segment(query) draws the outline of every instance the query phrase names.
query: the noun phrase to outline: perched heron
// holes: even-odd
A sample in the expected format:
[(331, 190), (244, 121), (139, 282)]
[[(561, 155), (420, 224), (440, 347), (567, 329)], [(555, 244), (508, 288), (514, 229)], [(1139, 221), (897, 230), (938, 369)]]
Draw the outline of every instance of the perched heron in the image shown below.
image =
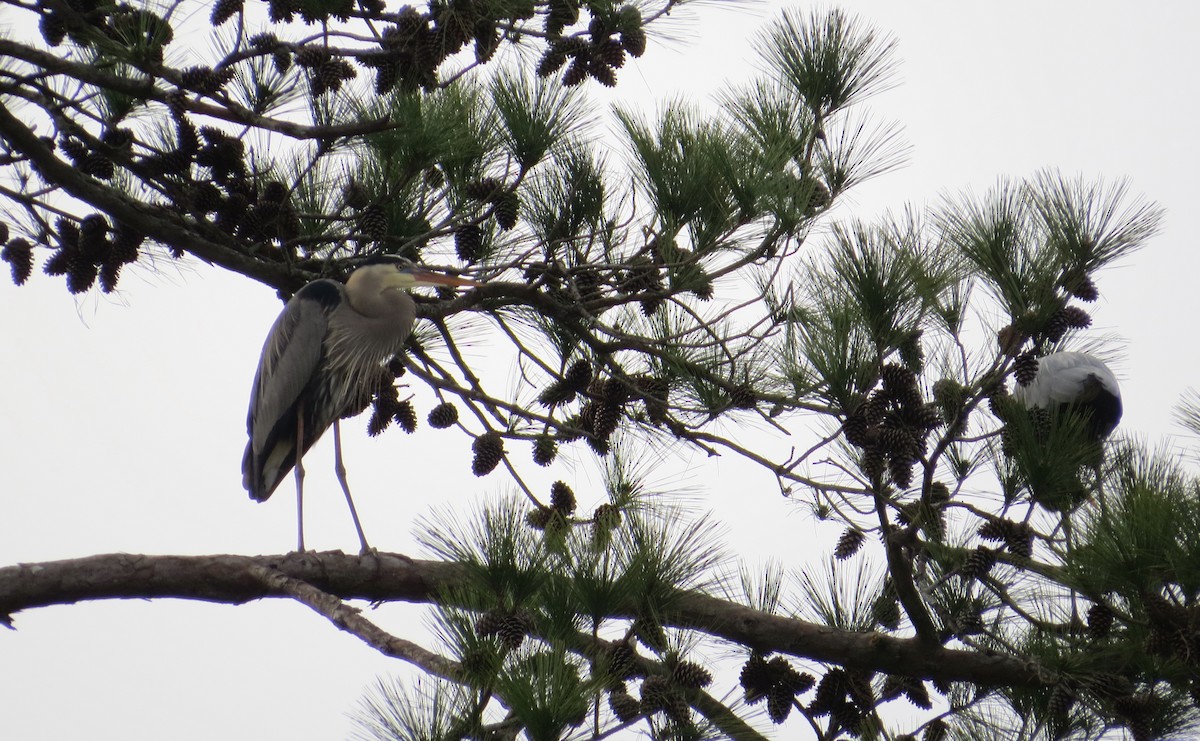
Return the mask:
[(1107, 437), (1118, 425), (1123, 412), (1120, 390), (1116, 378), (1106, 364), (1090, 354), (1079, 352), (1055, 352), (1039, 359), (1037, 373), (1032, 382), (1025, 386), (1017, 385), (1013, 393), (1013, 398), (1026, 408), (1040, 408), (1052, 411), (1068, 407), (1079, 409), (1086, 417), (1089, 437), (1097, 442)]
[(272, 327), (264, 344), (250, 398), (247, 425), (249, 437), (243, 460), (243, 483), (253, 501), (265, 501), (294, 468), (297, 494), (298, 549), (304, 552), (302, 456), (332, 424), (334, 430), (335, 470), (344, 493), (364, 552), (369, 548), (348, 488), (341, 453), (339, 419), (361, 405), (378, 383), (382, 365), (400, 351), (412, 330), (416, 314), (415, 301), (405, 290), (418, 286), (478, 286), (478, 282), (424, 270), (401, 258), (388, 256), (371, 258), (351, 273), (345, 284), (325, 278), (308, 283), (291, 298)]

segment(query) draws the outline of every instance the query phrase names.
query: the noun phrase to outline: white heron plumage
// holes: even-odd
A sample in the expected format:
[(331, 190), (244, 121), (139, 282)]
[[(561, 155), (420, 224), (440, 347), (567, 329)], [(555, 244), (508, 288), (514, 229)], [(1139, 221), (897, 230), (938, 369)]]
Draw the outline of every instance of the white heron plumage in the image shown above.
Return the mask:
[(1038, 371), (1032, 382), (1024, 386), (1017, 384), (1013, 394), (1014, 399), (1027, 408), (1043, 408), (1051, 411), (1062, 407), (1074, 407), (1089, 414), (1092, 437), (1098, 440), (1106, 437), (1117, 427), (1123, 411), (1119, 385), (1113, 373), (1104, 362), (1089, 353), (1064, 351), (1050, 354), (1038, 359)]

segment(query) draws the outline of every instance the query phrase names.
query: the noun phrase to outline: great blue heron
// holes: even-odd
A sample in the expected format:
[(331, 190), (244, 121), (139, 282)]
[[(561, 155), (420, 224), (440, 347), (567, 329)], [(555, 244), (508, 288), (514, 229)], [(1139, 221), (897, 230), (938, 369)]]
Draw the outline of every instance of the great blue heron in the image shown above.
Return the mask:
[(243, 459), (243, 482), (252, 500), (265, 501), (294, 468), (297, 494), (298, 550), (304, 551), (303, 514), (303, 470), (301, 458), (331, 424), (334, 430), (335, 469), (364, 551), (370, 550), (347, 486), (341, 451), (339, 419), (366, 399), (379, 381), (382, 365), (400, 351), (412, 330), (416, 313), (415, 302), (405, 289), (423, 285), (478, 286), (478, 282), (423, 270), (400, 257), (373, 257), (352, 272), (345, 284), (325, 278), (308, 283), (290, 299), (266, 337), (252, 390), (247, 420), (249, 439)]
[(1074, 407), (1086, 415), (1089, 437), (1097, 442), (1107, 437), (1118, 425), (1123, 411), (1119, 385), (1111, 370), (1099, 359), (1087, 353), (1066, 351), (1048, 354), (1038, 360), (1038, 371), (1032, 382), (1025, 386), (1017, 385), (1013, 393), (1014, 398), (1026, 408), (1042, 408), (1052, 412), (1065, 407)]

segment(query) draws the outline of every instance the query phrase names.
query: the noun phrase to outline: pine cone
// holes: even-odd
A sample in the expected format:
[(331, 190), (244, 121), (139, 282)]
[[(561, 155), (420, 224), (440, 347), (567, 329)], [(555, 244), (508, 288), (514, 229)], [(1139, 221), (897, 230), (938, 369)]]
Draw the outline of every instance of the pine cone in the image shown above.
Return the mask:
[(588, 77), (588, 63), (582, 58), (575, 58), (568, 67), (561, 79), (561, 84), (565, 87), (572, 87), (580, 84)]
[(879, 447), (892, 458), (909, 459), (918, 447), (918, 443), (909, 429), (897, 427), (887, 427), (881, 430), (879, 437)]
[(712, 681), (711, 673), (695, 662), (687, 661), (681, 661), (672, 668), (672, 677), (678, 685), (691, 689), (699, 689), (708, 686)]
[(831, 726), (846, 730), (853, 735), (858, 735), (857, 730), (859, 724), (862, 719), (863, 715), (862, 711), (854, 704), (850, 702), (842, 702), (835, 705), (830, 714), (831, 718)]
[(986, 540), (997, 542), (1004, 540), (1014, 533), (1017, 527), (1017, 523), (1004, 519), (989, 520), (979, 527), (977, 531), (978, 535)]
[(646, 49), (647, 38), (643, 26), (643, 21), (640, 11), (635, 7), (627, 5), (619, 10), (617, 19), (621, 43), (629, 54), (636, 58), (642, 56)]
[(666, 649), (667, 641), (666, 633), (660, 624), (648, 618), (638, 617), (631, 623), (631, 628), (638, 641), (655, 652), (660, 652)]
[(819, 683), (814, 696), (809, 706), (808, 711), (811, 715), (820, 716), (829, 714), (837, 704), (844, 699), (847, 691), (848, 678), (845, 671), (839, 668), (829, 669)]
[(1089, 608), (1087, 616), (1088, 632), (1090, 637), (1094, 640), (1098, 640), (1108, 636), (1115, 621), (1115, 614), (1105, 603), (1096, 603)]
[(248, 40), (250, 46), (257, 50), (264, 51), (271, 50), (277, 48), (280, 44), (278, 37), (274, 34), (269, 32), (257, 33)]
[(908, 389), (916, 387), (917, 383), (916, 377), (912, 370), (902, 365), (894, 363), (886, 363), (881, 370), (881, 377), (884, 393), (889, 397), (897, 400), (909, 394)]
[(55, 47), (59, 45), (65, 40), (66, 34), (66, 24), (61, 15), (55, 12), (51, 12), (42, 16), (39, 23), (39, 28), (48, 46)]
[(884, 453), (877, 447), (872, 447), (864, 450), (861, 461), (860, 467), (864, 474), (872, 481), (881, 478), (887, 467), (887, 459)]
[(610, 529), (620, 526), (622, 520), (622, 516), (619, 508), (611, 504), (604, 504), (597, 507), (593, 515), (593, 522), (598, 526)]
[(329, 59), (329, 53), (327, 49), (318, 46), (310, 45), (306, 45), (295, 52), (295, 63), (306, 68), (316, 68)]
[(545, 27), (547, 35), (552, 37), (560, 35), (565, 28), (576, 23), (579, 17), (579, 8), (577, 0), (550, 0), (547, 4), (547, 13), (545, 21)]
[(686, 726), (691, 723), (691, 708), (687, 701), (681, 693), (677, 691), (672, 691), (668, 694), (665, 707), (663, 709), (664, 714), (677, 725), (682, 726)]
[(896, 698), (902, 693), (904, 686), (912, 679), (899, 675), (887, 674), (882, 684), (879, 696), (881, 702), (886, 702)]
[(865, 448), (871, 442), (872, 438), (871, 432), (872, 428), (864, 414), (856, 411), (847, 418), (843, 426), (843, 433), (850, 444), (860, 448)]
[(574, 493), (567, 484), (561, 481), (555, 481), (551, 488), (551, 507), (565, 516), (570, 516), (575, 512), (576, 506), (576, 499)]
[(234, 15), (242, 10), (244, 0), (217, 0), (213, 7), (210, 18), (210, 22), (213, 27), (218, 27)]
[(641, 716), (641, 703), (630, 695), (625, 690), (609, 692), (609, 706), (616, 718), (622, 723), (629, 723)]
[(816, 680), (811, 674), (799, 672), (781, 657), (777, 657), (769, 663), (777, 675), (777, 683), (793, 695), (798, 695), (806, 692), (816, 685)]
[(787, 719), (793, 706), (794, 695), (781, 685), (775, 685), (768, 690), (766, 695), (768, 716), (774, 724), (783, 724)]
[(528, 512), (526, 516), (526, 522), (532, 527), (538, 530), (545, 530), (550, 521), (555, 515), (554, 510), (548, 507), (539, 507)]
[(606, 38), (593, 43), (591, 51), (593, 58), (600, 61), (611, 68), (618, 69), (624, 65), (626, 52), (622, 44), (614, 38)]
[(602, 402), (594, 407), (592, 422), (593, 436), (599, 440), (606, 441), (617, 430), (621, 417), (621, 406)]
[(546, 387), (539, 395), (537, 399), (540, 404), (546, 407), (551, 408), (568, 403), (574, 400), (576, 392), (565, 380), (556, 380)]
[(985, 575), (994, 567), (997, 558), (995, 551), (984, 546), (978, 546), (966, 559), (959, 571), (962, 578), (968, 581), (980, 578)]
[(1090, 277), (1085, 276), (1070, 289), (1070, 293), (1081, 300), (1090, 303), (1096, 301), (1099, 295), (1095, 284)]
[(661, 675), (650, 675), (643, 680), (640, 690), (642, 712), (650, 714), (664, 710), (671, 701), (671, 695), (675, 694), (667, 678)]
[(908, 701), (916, 707), (928, 710), (932, 708), (932, 701), (924, 682), (916, 678), (911, 678), (910, 682), (904, 685), (903, 691)]
[(478, 226), (471, 224), (465, 224), (458, 227), (454, 233), (455, 250), (458, 257), (465, 262), (472, 263), (480, 259), (482, 244), (482, 232)]
[(78, 294), (89, 290), (96, 280), (98, 273), (98, 267), (94, 263), (84, 259), (77, 253), (76, 257), (71, 260), (71, 267), (67, 275), (67, 287), (70, 293)]
[(988, 401), (989, 409), (996, 418), (1002, 421), (1008, 421), (1013, 407), (1016, 403), (1005, 386), (999, 385), (988, 393)]
[(1063, 338), (1068, 326), (1061, 309), (1053, 314), (1047, 321), (1043, 330), (1046, 340), (1052, 343), (1057, 343)]
[(950, 491), (946, 484), (940, 481), (935, 481), (931, 483), (929, 490), (929, 501), (931, 505), (938, 507), (949, 502), (951, 498)]
[(756, 408), (757, 400), (753, 387), (748, 384), (742, 384), (733, 388), (730, 393), (730, 402), (732, 407), (738, 409), (752, 409)]
[(907, 458), (891, 457), (888, 462), (889, 475), (894, 483), (901, 489), (906, 489), (913, 483), (915, 461)]
[(8, 242), (0, 253), (0, 258), (9, 263), (14, 284), (23, 285), (31, 275), (33, 265), (31, 244), (23, 238), (15, 238)]
[(1033, 382), (1037, 375), (1038, 371), (1038, 359), (1034, 356), (1032, 352), (1026, 352), (1017, 356), (1014, 363), (1014, 375), (1017, 383), (1022, 386), (1026, 386)]
[(474, 455), (472, 465), (472, 472), (477, 476), (482, 477), (492, 472), (500, 463), (504, 454), (503, 438), (495, 431), (484, 433), (476, 438), (472, 447)]
[(502, 182), (495, 178), (488, 177), (467, 184), (464, 189), (464, 192), (467, 197), (482, 202), (490, 201), (498, 195), (504, 187)]
[(103, 180), (108, 180), (114, 177), (115, 173), (115, 169), (113, 161), (106, 155), (96, 152), (91, 152), (83, 161), (80, 166), (80, 170), (85, 174)]
[(1014, 523), (1015, 527), (1011, 531), (1005, 538), (1005, 544), (1011, 554), (1021, 558), (1029, 558), (1032, 554), (1033, 540), (1034, 534), (1031, 528), (1027, 525)]
[(562, 49), (560, 43), (556, 42), (549, 45), (540, 60), (536, 69), (536, 74), (540, 77), (545, 78), (556, 72), (566, 63), (567, 55)]
[(588, 62), (586, 72), (604, 86), (611, 88), (616, 86), (617, 80), (614, 69), (604, 62), (598, 59), (593, 58)]
[(581, 359), (574, 362), (568, 369), (564, 376), (564, 382), (573, 390), (579, 392), (583, 391), (590, 385), (592, 378), (592, 369), (590, 363), (586, 360)]
[(393, 417), (395, 420), (405, 432), (410, 434), (416, 431), (417, 425), (417, 417), (414, 409), (410, 401), (406, 400), (398, 402), (393, 411)]
[(925, 432), (938, 428), (946, 423), (941, 406), (937, 402), (908, 409), (905, 415), (912, 425)]
[(1078, 307), (1072, 306), (1065, 306), (1058, 313), (1069, 328), (1082, 329), (1090, 326), (1092, 322), (1092, 318), (1088, 312)]
[(519, 648), (526, 636), (533, 629), (532, 618), (523, 610), (518, 610), (502, 617), (499, 622), (497, 633), (504, 645), (511, 650)]
[(458, 412), (456, 407), (453, 403), (445, 402), (434, 407), (428, 414), (427, 420), (430, 427), (437, 429), (442, 429), (450, 427), (458, 421)]
[(475, 630), (478, 635), (482, 637), (487, 637), (495, 634), (500, 630), (505, 612), (495, 609), (481, 614), (476, 620), (475, 625)]
[(944, 741), (948, 733), (948, 728), (945, 722), (939, 718), (935, 718), (926, 725), (926, 729), (922, 737), (923, 741)]
[(608, 455), (611, 451), (611, 446), (608, 439), (589, 434), (586, 438), (586, 442), (596, 455), (603, 457)]
[(78, 166), (86, 157), (89, 151), (85, 145), (78, 140), (73, 138), (63, 137), (58, 144), (60, 150), (70, 158), (73, 163)]
[(218, 78), (211, 68), (202, 66), (193, 66), (182, 71), (180, 80), (183, 87), (203, 93), (214, 93), (218, 88)]
[(874, 621), (880, 626), (889, 630), (894, 630), (898, 628), (901, 616), (898, 603), (895, 596), (885, 592), (877, 597), (872, 603), (871, 611)]
[(400, 81), (402, 69), (401, 65), (397, 62), (393, 61), (387, 61), (376, 67), (376, 76), (374, 84), (374, 88), (377, 95), (384, 95), (391, 91), (396, 85)]
[(475, 57), (478, 64), (483, 64), (489, 61), (498, 49), (501, 38), (500, 34), (495, 24), (485, 19), (481, 19), (476, 26), (473, 36)]
[(898, 348), (901, 361), (906, 367), (915, 373), (920, 373), (924, 366), (924, 351), (921, 341), (922, 331), (918, 330), (909, 335), (909, 336)]
[(518, 220), (520, 205), (519, 198), (515, 191), (505, 190), (493, 198), (494, 206), (493, 216), (501, 230), (508, 231), (515, 227)]
[(744, 690), (745, 700), (748, 704), (754, 704), (765, 698), (776, 683), (776, 672), (768, 663), (763, 654), (753, 651), (740, 671), (739, 682)]
[(854, 555), (861, 547), (866, 536), (859, 530), (855, 528), (848, 528), (839, 539), (833, 551), (835, 557), (839, 560), (845, 560)]
[(548, 466), (555, 460), (557, 452), (557, 443), (552, 435), (544, 434), (538, 436), (535, 440), (533, 452), (533, 461), (538, 465), (543, 467)]
[(607, 669), (610, 676), (621, 680), (630, 679), (640, 675), (636, 660), (637, 655), (633, 646), (623, 641), (614, 643), (608, 651), (608, 662)]
[(846, 672), (846, 686), (850, 700), (855, 704), (860, 711), (866, 712), (873, 708), (875, 703), (875, 697), (871, 682), (871, 673), (859, 671)]
[(386, 214), (381, 206), (374, 204), (362, 210), (358, 218), (358, 226), (360, 231), (369, 238), (377, 240), (384, 238), (387, 234), (388, 223)]

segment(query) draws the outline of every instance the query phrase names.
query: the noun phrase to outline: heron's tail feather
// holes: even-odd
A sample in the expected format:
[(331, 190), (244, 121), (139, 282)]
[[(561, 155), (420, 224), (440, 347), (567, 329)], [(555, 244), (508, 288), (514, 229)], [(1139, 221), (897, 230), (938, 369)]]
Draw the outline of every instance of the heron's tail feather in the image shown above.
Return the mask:
[(252, 445), (248, 444), (243, 459), (243, 484), (251, 499), (261, 502), (267, 500), (282, 481), (294, 468), (295, 454), (294, 446), (281, 441), (272, 448), (255, 455)]

